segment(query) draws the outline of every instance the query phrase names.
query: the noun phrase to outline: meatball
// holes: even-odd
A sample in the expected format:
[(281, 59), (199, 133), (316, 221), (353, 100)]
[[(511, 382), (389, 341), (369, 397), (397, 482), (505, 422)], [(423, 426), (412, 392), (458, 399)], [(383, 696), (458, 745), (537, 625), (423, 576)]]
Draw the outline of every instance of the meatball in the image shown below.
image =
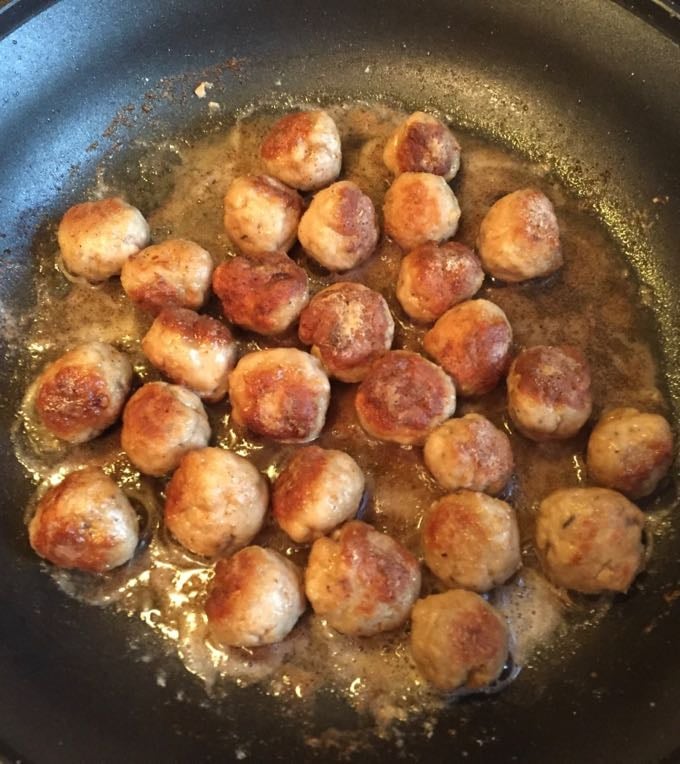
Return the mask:
[(275, 551), (257, 546), (249, 546), (228, 559), (219, 560), (215, 569), (215, 574), (205, 607), (211, 634), (220, 644), (237, 647), (256, 647), (280, 642), (289, 634), (306, 607), (301, 574), (294, 564)]
[(275, 252), (243, 257), (236, 257), (226, 261), (216, 268), (213, 279), (213, 289), (220, 300), (225, 317), (233, 323), (262, 335), (274, 335), (282, 333), (292, 325), (309, 301), (307, 274), (285, 254)]
[(403, 250), (410, 250), (429, 241), (440, 242), (453, 236), (457, 229), (460, 216), (460, 207), (453, 192), (442, 177), (427, 173), (416, 173), (408, 172), (398, 176), (386, 194), (383, 210), (385, 231)]
[(143, 473), (154, 476), (161, 476), (175, 469), (186, 452), (207, 446), (210, 436), (210, 427), (207, 416), (199, 397), (183, 387), (160, 382), (152, 382), (142, 386), (129, 400), (123, 412), (123, 425), (121, 435), (121, 445), (132, 463)]
[(334, 284), (316, 294), (300, 316), (299, 337), (304, 344), (312, 345), (311, 353), (319, 359), (330, 376), (345, 382), (357, 382), (364, 378), (371, 363), (386, 352), (391, 346), (394, 334), (394, 322), (385, 299), (378, 293), (358, 283), (345, 282)]
[(224, 227), (231, 241), (238, 250), (247, 255), (279, 251), (287, 252), (292, 246), (296, 238), (298, 225), (303, 209), (302, 199), (296, 191), (267, 175), (237, 177), (230, 186), (224, 199)]
[(432, 595), (418, 601), (412, 610), (411, 651), (415, 664), (424, 678), (441, 691), (448, 692), (461, 688), (470, 689), (480, 689), (492, 683), (500, 676), (509, 652), (509, 633), (507, 625), (502, 616), (478, 594), (464, 590), (451, 590), (441, 594)]
[(379, 236), (379, 231), (374, 207), (370, 198), (355, 184), (349, 181), (340, 181), (316, 194), (300, 222), (298, 237), (307, 254), (330, 271), (343, 271), (353, 268), (366, 260), (374, 252)]
[(269, 495), (267, 481), (247, 459), (220, 448), (203, 448), (188, 452), (182, 458), (167, 487), (164, 515), (166, 525), (175, 538), (191, 552), (208, 557), (227, 555), (248, 544), (261, 529), (267, 508)]
[(351, 636), (370, 636), (396, 628), (405, 622), (420, 591), (421, 577), (419, 565), (414, 556), (392, 538), (359, 521), (350, 521), (330, 536), (317, 539), (312, 546), (305, 576), (305, 588), (307, 596), (316, 614), (327, 621), (336, 630)]
[(514, 510), (505, 502), (475, 491), (461, 490), (434, 501), (425, 517), (422, 528), (422, 539), (425, 561), (429, 569), (449, 587), (469, 589), (482, 593), (505, 582), (520, 566), (519, 530)]
[(562, 266), (563, 260), (560, 245), (558, 224), (551, 201), (541, 192), (535, 189), (529, 188), (516, 191), (501, 198), (491, 207), (481, 224), (478, 239), (478, 250), (485, 271), (497, 279), (508, 282), (518, 282), (551, 274)]
[(448, 420), (430, 433), (425, 443), (424, 452), (425, 464), (440, 485), (447, 490), (468, 489), (495, 495), (501, 492), (511, 477), (514, 465), (512, 449), (508, 436), (482, 415), (471, 413), (460, 418)]
[(501, 308), (485, 299), (467, 301), (452, 308), (442, 315), (425, 336), (423, 342), (425, 350), (452, 376), (458, 392), (464, 396), (481, 396), (495, 388), (509, 367), (512, 331), (509, 321)]
[(449, 242), (439, 245), (432, 242), (428, 242), (411, 251), (401, 262), (397, 284), (396, 295), (404, 311), (414, 320), (427, 323), (433, 322), (447, 310), (457, 304), (471, 298), (481, 287), (484, 277), (480, 262), (472, 250), (457, 242)]
[(127, 357), (108, 344), (94, 341), (83, 344), (69, 351), (48, 366), (42, 373), (37, 382), (35, 402), (36, 412), (43, 425), (58, 438), (74, 444), (83, 443), (96, 437), (118, 419), (129, 391), (132, 377), (132, 367)]
[(122, 266), (121, 275), (121, 284), (128, 297), (141, 308), (155, 315), (165, 307), (175, 306), (193, 309), (201, 307), (205, 301), (210, 285), (213, 268), (212, 257), (207, 251), (192, 241), (177, 239), (148, 247), (128, 258)]
[(228, 328), (218, 320), (181, 308), (169, 308), (162, 311), (154, 321), (142, 341), (142, 348), (147, 358), (173, 382), (184, 385), (208, 402), (214, 402), (223, 398), (228, 390), (229, 376), (236, 362), (237, 346)]
[(402, 444), (422, 444), (431, 430), (454, 414), (456, 403), (456, 395), (453, 382), (440, 368), (416, 353), (401, 350), (387, 352), (371, 366), (366, 377), (359, 387), (355, 399), (355, 407), (360, 424), (369, 435), (380, 440), (390, 441)]
[(587, 450), (587, 463), (589, 475), (594, 482), (619, 491), (632, 498), (640, 498), (650, 495), (667, 472), (673, 460), (673, 437), (671, 429), (665, 418), (657, 414), (642, 412), (634, 408), (616, 408), (605, 413), (591, 433)]
[(406, 172), (416, 172), (429, 173), (440, 176), (449, 182), (456, 174), (460, 166), (460, 145), (449, 129), (439, 120), (433, 116), (422, 112), (415, 112), (406, 119), (387, 141), (383, 156), (384, 162), (388, 169), (396, 176)]
[(605, 488), (574, 488), (555, 491), (542, 501), (539, 507), (536, 524), (536, 546), (547, 574), (556, 585), (584, 593), (626, 592), (643, 565), (642, 532), (645, 520), (643, 513), (620, 493)]
[(37, 554), (60, 567), (95, 573), (102, 573), (122, 565), (133, 557), (139, 540), (138, 518), (127, 498), (115, 482), (99, 468), (90, 467), (70, 473), (61, 483), (50, 488), (39, 501), (36, 512), (29, 524), (30, 544)]
[(531, 440), (542, 441), (568, 438), (574, 436), (589, 418), (592, 406), (590, 369), (583, 353), (575, 347), (565, 346), (536, 346), (522, 351), (513, 361), (507, 378), (508, 400), (508, 412), (520, 432)]
[(319, 189), (335, 180), (340, 173), (342, 157), (340, 137), (334, 121), (325, 111), (315, 110), (287, 115), (275, 123), (265, 138), (261, 147), (261, 156), (268, 173), (294, 188), (307, 191)]
[(330, 398), (330, 383), (318, 360), (309, 354), (293, 348), (280, 348), (264, 350), (248, 354), (239, 361), (230, 379), (230, 396), (232, 407), (232, 417), (236, 424), (247, 427), (255, 433), (286, 443), (305, 443), (317, 438), (323, 427)]
[(139, 210), (119, 198), (115, 197), (93, 202), (82, 203), (69, 208), (60, 222), (57, 236), (63, 262), (68, 271), (91, 282), (100, 282), (120, 273), (122, 266), (127, 258), (143, 249), (150, 242), (150, 228)]
[(273, 514), (280, 527), (297, 543), (307, 543), (328, 533), (337, 526), (354, 516), (359, 508), (365, 488), (365, 478), (360, 468), (351, 456), (339, 450), (327, 450), (312, 445), (298, 450), (281, 472), (274, 485), (272, 498)]

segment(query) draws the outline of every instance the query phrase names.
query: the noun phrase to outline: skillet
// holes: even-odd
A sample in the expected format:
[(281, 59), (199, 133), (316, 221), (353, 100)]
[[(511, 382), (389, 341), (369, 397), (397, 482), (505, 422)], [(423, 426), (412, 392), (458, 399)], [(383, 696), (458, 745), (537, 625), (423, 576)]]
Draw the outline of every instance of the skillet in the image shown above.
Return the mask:
[[(137, 623), (66, 598), (42, 570), (28, 548), (22, 514), (32, 486), (13, 457), (8, 433), (22, 393), (15, 380), (21, 363), (20, 332), (35, 299), (31, 244), (68, 205), (78, 201), (96, 166), (104, 160), (132, 184), (141, 182), (124, 148), (140, 136), (154, 140), (194, 125), (210, 130), (204, 104), (192, 95), (202, 78), (216, 82), (215, 96), (227, 113), (263, 98), (317, 94), (326, 100), (367, 97), (443, 108), (456, 124), (491, 135), (548, 164), (602, 216), (648, 290), (677, 430), (680, 309), (680, 270), (677, 265), (680, 224), (680, 20), (656, 3), (615, 3), (608, 0), (574, 0), (570, 3), (472, 0), (299, 2), (181, 0), (102, 0), (98, 2), (15, 0), (0, 12), (0, 318), (2, 325), (0, 496), (0, 748), (10, 760), (42, 762), (104, 761), (316, 760), (346, 757), (358, 760), (577, 761), (672, 761), (680, 755), (680, 660), (677, 649), (680, 575), (678, 522), (670, 522), (643, 579), (578, 646), (536, 664), (499, 697), (468, 698), (444, 713), (430, 736), (416, 719), (399, 727), (399, 737), (381, 741), (366, 728), (367, 724), (331, 695), (320, 697), (313, 710), (297, 718), (252, 687), (209, 702), (202, 686)], [(305, 747), (302, 737), (337, 728), (339, 749), (328, 751)], [(674, 504), (672, 488), (660, 501)]]

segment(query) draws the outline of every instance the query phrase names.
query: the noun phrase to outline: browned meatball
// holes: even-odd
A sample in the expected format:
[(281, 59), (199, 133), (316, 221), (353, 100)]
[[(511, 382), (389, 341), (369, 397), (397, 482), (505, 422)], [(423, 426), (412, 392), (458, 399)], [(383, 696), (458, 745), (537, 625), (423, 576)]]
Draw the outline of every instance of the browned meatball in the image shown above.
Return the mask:
[(645, 520), (643, 513), (621, 494), (605, 488), (574, 488), (555, 491), (542, 501), (539, 507), (536, 525), (536, 546), (547, 574), (557, 585), (584, 593), (626, 592), (643, 566), (642, 530)]
[(389, 350), (394, 336), (394, 323), (388, 306), (382, 295), (358, 283), (345, 282), (334, 284), (316, 294), (300, 316), (299, 338), (305, 345), (312, 345), (311, 353), (319, 359), (330, 376), (345, 382), (357, 382), (364, 378), (372, 362)]
[(578, 348), (566, 346), (536, 346), (522, 351), (512, 363), (507, 380), (509, 414), (520, 432), (527, 437), (537, 441), (569, 438), (576, 434), (589, 418), (592, 406), (590, 369), (584, 355)]
[(237, 257), (227, 260), (216, 268), (213, 278), (213, 289), (220, 300), (225, 317), (233, 323), (262, 335), (274, 335), (282, 333), (292, 325), (309, 301), (307, 274), (285, 254), (274, 252), (248, 257)]
[(457, 304), (473, 297), (482, 285), (484, 275), (479, 260), (471, 249), (457, 242), (447, 242), (440, 245), (429, 242), (419, 246), (404, 257), (401, 263), (397, 284), (396, 295), (404, 311), (414, 320), (430, 323), (436, 320), (447, 310)]
[(119, 566), (131, 559), (138, 544), (138, 518), (125, 495), (113, 480), (99, 468), (91, 467), (70, 473), (60, 484), (50, 488), (39, 501), (36, 512), (29, 524), (29, 536), (31, 545), (38, 555), (63, 568), (73, 568), (94, 573), (102, 573)]
[(417, 560), (395, 540), (360, 521), (351, 521), (343, 526), (330, 537), (324, 537), (314, 541), (305, 575), (305, 588), (307, 596), (316, 614), (327, 620), (332, 627), (345, 634), (356, 636), (369, 636), (396, 628), (405, 622), (420, 591), (421, 577)]
[(418, 601), (412, 610), (411, 645), (412, 655), (418, 669), (425, 679), (441, 691), (448, 692), (461, 688), (478, 689), (490, 684), (500, 676), (509, 652), (509, 633), (507, 625), (501, 615), (479, 595), (465, 590), (452, 590), (445, 593), (432, 595)]
[(82, 443), (96, 437), (118, 419), (130, 388), (132, 373), (132, 367), (127, 357), (109, 345), (101, 342), (88, 342), (69, 351), (51, 364), (43, 371), (38, 380), (35, 401), (36, 411), (43, 425), (58, 438), (73, 443)]
[(450, 378), (437, 366), (416, 353), (405, 351), (390, 351), (374, 362), (356, 394), (355, 407), (360, 424), (369, 435), (378, 439), (405, 444), (422, 444), (430, 431), (454, 414), (456, 402), (455, 388)]
[(453, 378), (458, 392), (464, 396), (480, 396), (495, 388), (507, 370), (510, 359), (510, 350), (512, 342), (512, 329), (504, 312), (495, 304), (483, 299), (466, 301), (452, 308), (443, 314), (424, 338), (424, 348)]

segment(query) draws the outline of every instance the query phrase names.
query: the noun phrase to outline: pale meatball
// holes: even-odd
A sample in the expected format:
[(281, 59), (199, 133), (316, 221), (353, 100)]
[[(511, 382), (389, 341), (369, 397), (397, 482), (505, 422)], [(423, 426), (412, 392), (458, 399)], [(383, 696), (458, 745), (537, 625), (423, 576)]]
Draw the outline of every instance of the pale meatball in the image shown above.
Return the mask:
[(293, 348), (279, 348), (260, 351), (248, 354), (241, 359), (232, 373), (230, 381), (230, 395), (233, 421), (237, 424), (246, 427), (258, 434), (284, 443), (304, 443), (317, 439), (323, 427), (330, 399), (330, 383), (318, 360), (309, 354)]
[(502, 673), (509, 651), (509, 630), (501, 614), (476, 593), (464, 590), (453, 590), (440, 594), (432, 595), (418, 601), (412, 610), (411, 651), (415, 664), (424, 678), (440, 691), (449, 692), (459, 689), (480, 689), (494, 682)]
[(265, 252), (287, 251), (292, 247), (297, 235), (297, 229), (303, 209), (302, 199), (298, 193), (272, 177), (265, 175), (237, 177), (230, 186), (224, 199), (224, 229), (237, 250), (247, 255)]
[(93, 202), (82, 203), (69, 208), (60, 222), (57, 236), (63, 262), (68, 271), (93, 283), (102, 281), (119, 274), (125, 261), (146, 246), (150, 239), (150, 228), (140, 211), (119, 198), (115, 197)]
[(495, 495), (501, 492), (508, 482), (513, 472), (514, 462), (510, 440), (506, 434), (494, 426), (490, 421), (480, 414), (471, 413), (459, 418), (449, 420), (432, 431), (425, 442), (424, 453), (425, 464), (440, 485), (447, 490), (468, 489)]
[(301, 314), (299, 328), (299, 338), (305, 345), (312, 345), (311, 353), (319, 359), (330, 376), (348, 383), (357, 382), (364, 378), (371, 364), (391, 347), (394, 334), (394, 322), (386, 301), (380, 294), (358, 283), (344, 282), (335, 284), (317, 293)]
[(306, 191), (318, 189), (334, 181), (340, 173), (342, 158), (340, 136), (334, 121), (325, 111), (315, 110), (287, 115), (275, 123), (265, 138), (261, 147), (261, 156), (268, 173), (294, 188)]
[(407, 620), (411, 609), (420, 592), (421, 575), (418, 563), (414, 556), (394, 539), (359, 521), (350, 521), (330, 536), (317, 539), (312, 546), (305, 575), (305, 588), (307, 596), (316, 614), (327, 621), (335, 629), (350, 636), (370, 636), (399, 627)]
[(433, 174), (408, 172), (398, 176), (386, 194), (383, 208), (385, 231), (403, 250), (410, 250), (429, 241), (440, 242), (453, 236), (457, 229), (460, 216), (460, 208), (454, 193), (442, 177)]
[(626, 592), (643, 566), (644, 549), (641, 537), (645, 521), (643, 513), (620, 493), (605, 488), (574, 488), (555, 491), (542, 501), (539, 507), (536, 524), (536, 546), (547, 574), (556, 585), (584, 593)]
[(592, 410), (591, 379), (589, 366), (583, 354), (577, 347), (565, 346), (535, 346), (521, 352), (512, 363), (507, 379), (508, 401), (508, 411), (513, 422), (521, 433), (532, 440), (543, 441), (569, 438), (575, 435), (587, 421)]
[(405, 312), (414, 320), (427, 323), (433, 322), (447, 310), (457, 304), (473, 297), (482, 285), (484, 275), (478, 258), (471, 249), (457, 242), (447, 242), (439, 245), (432, 242), (428, 242), (411, 251), (401, 262), (396, 291), (396, 296)]
[(181, 308), (169, 308), (162, 311), (154, 321), (142, 341), (142, 349), (151, 363), (175, 383), (183, 385), (208, 402), (214, 402), (223, 398), (228, 390), (229, 376), (236, 362), (237, 346), (228, 328), (218, 320)]
[(422, 526), (422, 539), (425, 561), (430, 570), (448, 587), (469, 589), (482, 593), (506, 582), (520, 566), (519, 530), (514, 510), (505, 502), (475, 491), (460, 490), (434, 502), (427, 513)]
[(281, 472), (274, 485), (272, 499), (273, 514), (280, 527), (297, 543), (307, 543), (324, 535), (355, 515), (359, 507), (364, 493), (365, 483), (363, 472), (351, 456), (339, 450), (327, 450), (312, 445), (297, 451)]
[(132, 368), (127, 356), (105, 343), (95, 341), (83, 344), (69, 351), (48, 366), (42, 373), (37, 382), (35, 401), (36, 412), (43, 425), (58, 438), (74, 444), (85, 442), (96, 437), (118, 419), (130, 389)]
[(297, 319), (301, 311), (309, 301), (308, 281), (306, 273), (285, 254), (275, 252), (251, 256), (231, 258), (216, 268), (213, 279), (213, 290), (220, 300), (225, 317), (234, 324), (266, 336), (279, 334), (287, 330)]
[(406, 445), (422, 444), (431, 430), (454, 414), (456, 403), (456, 393), (453, 383), (444, 371), (418, 354), (407, 351), (389, 351), (371, 366), (367, 375), (359, 387), (355, 399), (355, 407), (360, 424), (369, 435), (380, 440), (390, 441)]
[(379, 231), (374, 207), (370, 198), (355, 184), (349, 181), (340, 181), (316, 194), (307, 210), (302, 217), (298, 231), (299, 240), (307, 254), (330, 271), (343, 271), (353, 268), (366, 260), (374, 251), (378, 241)]
[(671, 429), (665, 418), (657, 414), (642, 412), (634, 408), (616, 408), (605, 413), (591, 433), (587, 450), (587, 463), (589, 475), (594, 482), (619, 491), (632, 498), (638, 498), (650, 495), (667, 472), (673, 460), (673, 437)]
[(422, 112), (415, 112), (406, 119), (388, 140), (384, 150), (383, 159), (388, 169), (396, 176), (406, 172), (418, 172), (429, 173), (440, 176), (449, 182), (456, 174), (460, 166), (461, 147), (453, 134), (442, 122), (433, 116)]
[(175, 538), (191, 552), (208, 557), (227, 555), (248, 544), (261, 529), (268, 505), (269, 493), (266, 480), (247, 459), (220, 448), (204, 448), (188, 452), (182, 458), (167, 487), (164, 515), (166, 525)]
[(426, 352), (433, 357), (454, 380), (458, 392), (464, 396), (481, 396), (494, 389), (503, 377), (509, 365), (512, 340), (511, 326), (503, 310), (495, 304), (483, 299), (477, 299), (464, 302), (452, 308), (442, 315), (425, 336), (423, 342)]
[(207, 446), (210, 436), (210, 427), (207, 416), (199, 397), (183, 387), (162, 382), (152, 382), (142, 386), (129, 400), (123, 412), (123, 425), (121, 435), (121, 445), (132, 463), (143, 473), (154, 476), (161, 476), (173, 470), (178, 466), (182, 456), (189, 451)]
[(148, 247), (128, 258), (123, 265), (121, 272), (121, 284), (129, 299), (144, 310), (156, 315), (164, 308), (173, 306), (194, 309), (201, 307), (205, 301), (210, 285), (213, 268), (212, 256), (204, 249), (192, 241), (177, 239)]
[(29, 524), (30, 544), (37, 554), (60, 567), (95, 573), (102, 573), (122, 565), (133, 557), (139, 541), (138, 518), (129, 501), (118, 485), (99, 468), (89, 467), (71, 473), (59, 484), (50, 488), (39, 501), (36, 512)]
[(485, 271), (497, 279), (508, 282), (518, 282), (548, 275), (559, 269), (563, 263), (557, 220), (550, 200), (541, 192), (535, 189), (528, 188), (516, 191), (501, 198), (491, 207), (481, 224), (478, 239), (478, 250)]
[(291, 631), (306, 608), (301, 573), (294, 564), (275, 551), (257, 546), (249, 546), (229, 558), (218, 561), (205, 608), (211, 635), (222, 645), (249, 648), (272, 644), (282, 641)]

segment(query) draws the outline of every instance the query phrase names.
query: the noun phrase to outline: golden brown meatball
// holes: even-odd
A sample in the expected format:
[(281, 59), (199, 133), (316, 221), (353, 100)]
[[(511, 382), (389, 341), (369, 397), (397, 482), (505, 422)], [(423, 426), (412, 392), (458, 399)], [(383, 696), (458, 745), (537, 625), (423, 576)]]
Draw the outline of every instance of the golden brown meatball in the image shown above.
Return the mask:
[(551, 274), (562, 266), (563, 260), (560, 245), (558, 224), (551, 201), (541, 192), (535, 189), (529, 188), (516, 191), (501, 198), (491, 207), (481, 224), (478, 239), (478, 249), (484, 270), (494, 277), (507, 282), (518, 282)]
[(342, 157), (340, 137), (334, 121), (325, 111), (316, 110), (290, 114), (277, 121), (266, 136), (261, 147), (261, 156), (268, 173), (294, 188), (307, 191), (319, 189), (335, 180), (340, 173)]
[(257, 546), (250, 546), (238, 552), (231, 558), (219, 560), (216, 566), (215, 575), (205, 607), (211, 634), (220, 644), (238, 647), (256, 647), (280, 642), (289, 634), (306, 607), (301, 574), (294, 564), (275, 551)]
[(301, 314), (299, 328), (299, 338), (305, 345), (312, 345), (311, 353), (319, 359), (330, 376), (345, 382), (357, 382), (364, 378), (372, 362), (385, 353), (391, 346), (394, 334), (394, 323), (388, 306), (382, 295), (358, 283), (343, 282), (334, 284), (318, 292)]
[(224, 227), (231, 241), (238, 250), (247, 255), (278, 251), (287, 252), (292, 246), (296, 238), (298, 225), (303, 209), (302, 199), (297, 192), (272, 177), (265, 175), (237, 177), (230, 186), (224, 199)]
[(422, 112), (415, 112), (406, 119), (387, 141), (383, 156), (384, 162), (388, 169), (396, 176), (406, 172), (423, 172), (441, 176), (449, 182), (457, 173), (460, 165), (460, 145), (449, 129), (439, 120), (433, 116)]
[(512, 338), (512, 329), (506, 316), (500, 307), (486, 300), (480, 299), (467, 301), (452, 308), (442, 315), (426, 335), (423, 342), (426, 352), (434, 358), (454, 380), (458, 393), (464, 396), (480, 396), (495, 388), (508, 368)]
[(469, 589), (482, 593), (505, 582), (520, 566), (519, 532), (515, 512), (507, 503), (476, 491), (460, 490), (434, 502), (427, 513), (422, 528), (422, 539), (425, 561), (430, 570), (449, 587)]
[(395, 540), (360, 521), (351, 521), (328, 537), (319, 538), (313, 543), (305, 576), (305, 588), (307, 596), (316, 614), (327, 621), (336, 630), (352, 636), (369, 636), (396, 628), (405, 622), (420, 591), (421, 577), (417, 560)]
[(143, 473), (154, 476), (161, 476), (175, 469), (186, 452), (207, 446), (210, 436), (210, 427), (207, 416), (199, 397), (183, 387), (162, 382), (152, 382), (142, 386), (129, 400), (123, 412), (123, 425), (121, 435), (121, 445), (132, 463)]
[(360, 424), (369, 435), (377, 439), (406, 444), (422, 444), (430, 431), (454, 414), (456, 402), (455, 388), (450, 378), (437, 366), (416, 353), (405, 351), (390, 351), (374, 362), (356, 394), (355, 407)]
[(146, 221), (139, 211), (119, 198), (114, 197), (98, 201), (81, 203), (70, 208), (63, 217), (58, 228), (58, 241), (64, 265), (70, 273), (82, 277), (91, 282), (99, 282), (119, 273), (124, 262), (147, 245), (150, 238), (150, 230)]
[(643, 513), (621, 494), (605, 488), (574, 488), (555, 491), (542, 501), (539, 507), (536, 525), (536, 546), (547, 574), (557, 585), (583, 593), (626, 592), (643, 566), (642, 532), (645, 520)]
[(297, 543), (307, 543), (328, 533), (337, 526), (354, 516), (359, 508), (365, 488), (365, 479), (361, 470), (352, 457), (342, 451), (322, 449), (316, 446), (308, 446), (297, 451), (281, 472), (274, 485), (272, 499), (273, 514), (280, 527)]
[(447, 242), (440, 245), (429, 242), (419, 246), (404, 257), (401, 263), (397, 284), (396, 295), (404, 311), (414, 320), (428, 323), (436, 320), (447, 310), (457, 304), (473, 297), (482, 285), (484, 275), (479, 260), (471, 249), (457, 242)]
[(274, 335), (282, 333), (292, 325), (309, 301), (308, 280), (305, 271), (283, 253), (275, 252), (255, 255), (248, 258), (238, 257), (227, 260), (216, 268), (213, 278), (213, 289), (220, 300), (225, 317), (233, 323), (262, 335)]
[(665, 418), (656, 414), (642, 412), (634, 408), (616, 408), (605, 413), (593, 430), (588, 443), (587, 456), (588, 474), (595, 483), (620, 491), (633, 499), (650, 495), (667, 472), (673, 460), (673, 437), (671, 429)]
[(247, 427), (255, 433), (286, 443), (305, 443), (317, 438), (323, 427), (330, 398), (330, 383), (318, 360), (309, 354), (293, 348), (281, 348), (264, 350), (248, 354), (239, 361), (230, 379), (230, 395), (233, 419), (236, 424)]
[(237, 346), (228, 328), (218, 320), (181, 308), (169, 308), (162, 311), (155, 320), (142, 341), (142, 348), (148, 359), (172, 381), (185, 386), (207, 401), (214, 402), (224, 397), (228, 389), (229, 376), (236, 362)]
[(50, 488), (39, 501), (36, 512), (29, 524), (29, 536), (31, 545), (38, 555), (63, 568), (73, 568), (94, 573), (102, 573), (126, 563), (134, 555), (138, 542), (138, 518), (124, 493), (100, 468), (90, 467), (70, 473), (60, 484)]
[(440, 594), (436, 594), (417, 601), (412, 612), (411, 643), (412, 655), (418, 669), (425, 679), (441, 691), (448, 692), (461, 688), (478, 689), (487, 686), (500, 676), (509, 652), (509, 633), (506, 622), (500, 614), (479, 595), (465, 590), (453, 590)]
[(167, 487), (164, 515), (166, 525), (176, 539), (191, 552), (208, 557), (230, 554), (249, 543), (261, 529), (268, 504), (269, 493), (266, 481), (253, 464), (244, 458), (220, 448), (204, 448), (191, 451), (183, 456)]
[(514, 465), (512, 449), (508, 436), (482, 415), (472, 413), (459, 418), (449, 420), (432, 431), (425, 442), (424, 453), (425, 464), (440, 485), (447, 490), (468, 489), (494, 495), (501, 492), (511, 477)]
[(177, 239), (148, 247), (128, 258), (122, 266), (121, 275), (121, 284), (128, 297), (141, 308), (155, 315), (164, 308), (173, 306), (194, 309), (201, 307), (205, 301), (210, 285), (213, 268), (212, 257), (207, 251), (192, 241)]
[(522, 351), (512, 363), (507, 380), (509, 414), (520, 432), (529, 438), (538, 441), (569, 438), (576, 434), (589, 418), (592, 406), (590, 369), (583, 353), (575, 347), (565, 346), (536, 346)]
[(71, 443), (83, 443), (96, 437), (118, 419), (130, 388), (132, 373), (132, 367), (127, 357), (108, 344), (99, 342), (88, 342), (69, 351), (48, 366), (38, 378), (35, 404), (37, 413), (44, 426), (57, 437)]
[(416, 173), (408, 172), (398, 176), (386, 194), (383, 208), (385, 231), (403, 250), (410, 250), (429, 241), (440, 242), (453, 236), (457, 229), (460, 216), (460, 208), (455, 195), (442, 177), (427, 173)]

